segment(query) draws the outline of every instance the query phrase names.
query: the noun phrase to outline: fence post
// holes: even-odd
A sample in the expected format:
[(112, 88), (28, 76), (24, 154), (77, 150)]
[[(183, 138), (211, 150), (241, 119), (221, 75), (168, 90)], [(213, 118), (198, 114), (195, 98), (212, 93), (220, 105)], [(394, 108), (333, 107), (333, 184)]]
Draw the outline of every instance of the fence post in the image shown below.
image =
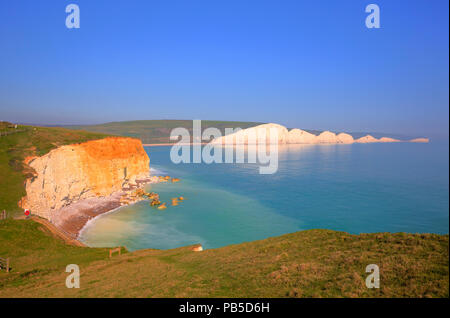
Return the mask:
[(8, 257), (6, 260), (6, 272), (9, 273), (9, 264), (10, 260)]

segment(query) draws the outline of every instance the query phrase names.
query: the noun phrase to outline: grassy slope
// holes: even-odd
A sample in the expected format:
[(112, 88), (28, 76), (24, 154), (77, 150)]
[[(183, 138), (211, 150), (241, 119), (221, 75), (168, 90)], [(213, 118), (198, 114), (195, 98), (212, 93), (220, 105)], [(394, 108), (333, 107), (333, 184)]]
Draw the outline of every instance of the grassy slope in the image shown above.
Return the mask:
[[(114, 122), (96, 125), (71, 126), (67, 126), (67, 128), (74, 129), (82, 129), (87, 131), (104, 133), (123, 136), (135, 137), (141, 139), (143, 143), (147, 144), (156, 143), (170, 143), (170, 132), (175, 128), (180, 127), (187, 128), (192, 137), (192, 120), (140, 120), (138, 121), (134, 121)], [(257, 122), (216, 121), (212, 121), (202, 120), (202, 129), (213, 127), (218, 128), (224, 135), (224, 128), (234, 128), (239, 127), (243, 129), (261, 124)]]
[[(163, 251), (157, 250), (143, 250), (108, 259), (108, 250), (66, 246), (43, 230), (40, 225), (32, 221), (7, 220), (0, 222), (0, 255), (9, 255), (12, 260), (13, 271), (9, 274), (0, 271), (0, 297), (419, 297), (448, 297), (449, 280), (448, 263), (448, 235), (391, 234), (387, 233), (356, 235), (326, 230), (310, 230), (252, 242), (199, 252), (192, 252), (186, 247)], [(65, 266), (72, 263), (79, 264), (81, 272), (81, 289), (67, 289), (65, 285)], [(380, 265), (381, 289), (366, 289), (365, 284), (365, 266), (372, 263)]]
[(0, 136), (0, 210), (6, 209), (8, 213), (14, 213), (19, 211), (17, 204), (21, 197), (25, 195), (25, 190), (23, 185), (28, 171), (24, 171), (23, 160), (28, 156), (36, 155), (40, 156), (61, 145), (83, 142), (90, 140), (103, 138), (108, 136), (104, 134), (70, 130), (63, 128), (35, 127), (19, 125), (17, 129), (3, 129), (11, 134), (4, 136)]

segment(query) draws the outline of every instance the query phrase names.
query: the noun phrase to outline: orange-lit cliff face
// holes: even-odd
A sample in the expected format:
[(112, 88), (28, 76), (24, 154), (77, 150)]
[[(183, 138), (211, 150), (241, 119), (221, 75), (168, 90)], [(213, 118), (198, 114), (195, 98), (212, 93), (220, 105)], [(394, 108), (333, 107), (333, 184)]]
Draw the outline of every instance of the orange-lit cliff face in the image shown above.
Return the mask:
[(44, 156), (32, 160), (28, 163), (36, 172), (35, 177), (26, 180), (26, 189), (27, 195), (21, 202), (21, 207), (30, 209), (32, 213), (48, 218), (52, 212), (79, 200), (95, 196), (108, 196), (114, 192), (122, 190), (123, 185), (127, 183), (133, 183), (137, 180), (144, 179), (149, 176), (149, 159), (140, 140), (120, 137), (112, 137), (78, 144), (63, 146), (53, 150)]

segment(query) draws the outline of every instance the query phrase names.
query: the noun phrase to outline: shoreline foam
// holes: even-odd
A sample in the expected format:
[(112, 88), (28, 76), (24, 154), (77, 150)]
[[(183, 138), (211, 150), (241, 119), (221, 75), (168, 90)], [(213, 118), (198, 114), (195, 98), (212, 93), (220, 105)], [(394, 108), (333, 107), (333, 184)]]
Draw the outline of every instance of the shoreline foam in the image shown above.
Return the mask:
[(143, 200), (143, 198), (137, 197), (126, 203), (121, 199), (122, 197), (130, 194), (137, 189), (141, 189), (148, 184), (153, 184), (159, 182), (157, 177), (152, 176), (144, 180), (140, 180), (135, 187), (115, 192), (108, 196), (102, 197), (93, 197), (78, 201), (71, 204), (60, 209), (54, 213), (50, 222), (67, 234), (78, 240), (80, 235), (80, 234), (88, 223), (90, 221), (101, 215), (113, 212), (123, 206), (128, 206)]

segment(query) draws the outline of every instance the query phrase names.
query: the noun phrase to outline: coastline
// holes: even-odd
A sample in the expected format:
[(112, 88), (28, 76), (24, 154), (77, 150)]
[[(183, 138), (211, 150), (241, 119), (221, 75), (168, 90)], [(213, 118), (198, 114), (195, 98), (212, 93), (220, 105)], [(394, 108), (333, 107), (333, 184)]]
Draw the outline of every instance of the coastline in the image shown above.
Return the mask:
[(74, 239), (78, 240), (81, 232), (89, 222), (100, 215), (112, 212), (123, 206), (130, 205), (145, 199), (143, 198), (132, 194), (138, 189), (142, 189), (145, 185), (150, 184), (158, 183), (158, 177), (154, 176), (149, 176), (148, 178), (141, 180), (136, 180), (136, 185), (131, 187), (122, 189), (122, 191), (115, 192), (108, 196), (102, 197), (93, 197), (78, 201), (73, 203), (53, 212), (50, 222), (60, 230)]
[(151, 147), (160, 146), (171, 146), (176, 145), (180, 146), (187, 145), (191, 146), (196, 145), (204, 145), (208, 144), (208, 142), (196, 143), (182, 143), (175, 142), (171, 143), (159, 143), (145, 144), (141, 144), (145, 147), (148, 147), (153, 146)]
[[(113, 213), (125, 205), (120, 205), (122, 206), (117, 207), (103, 213), (98, 214), (95, 216), (87, 220), (87, 221), (79, 231), (75, 239), (78, 242), (85, 245), (86, 244), (79, 239), (82, 237), (83, 233), (89, 225), (90, 224), (94, 221), (101, 216), (107, 215), (108, 214)], [(137, 202), (134, 202), (127, 205), (131, 205)]]

